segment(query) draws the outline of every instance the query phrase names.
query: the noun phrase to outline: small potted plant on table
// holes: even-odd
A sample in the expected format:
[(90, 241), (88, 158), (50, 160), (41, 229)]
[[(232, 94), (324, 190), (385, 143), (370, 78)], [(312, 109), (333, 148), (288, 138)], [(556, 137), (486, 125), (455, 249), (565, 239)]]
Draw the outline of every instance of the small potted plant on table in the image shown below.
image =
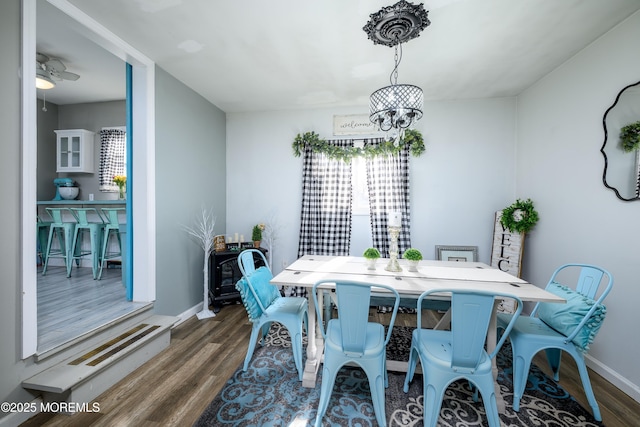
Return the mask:
[(404, 259), (408, 260), (409, 266), (409, 271), (417, 271), (418, 264), (421, 259), (422, 261), (422, 255), (420, 251), (414, 248), (409, 248), (404, 252), (403, 257)]
[(372, 247), (368, 248), (364, 251), (363, 255), (366, 260), (367, 264), (367, 269), (371, 270), (375, 270), (375, 267), (377, 259), (381, 256), (379, 251), (375, 248)]

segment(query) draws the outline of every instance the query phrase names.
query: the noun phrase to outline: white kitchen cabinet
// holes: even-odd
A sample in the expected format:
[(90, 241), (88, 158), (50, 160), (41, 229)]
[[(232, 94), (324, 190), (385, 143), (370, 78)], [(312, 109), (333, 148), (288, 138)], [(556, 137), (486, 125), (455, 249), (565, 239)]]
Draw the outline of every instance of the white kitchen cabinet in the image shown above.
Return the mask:
[(71, 129), (69, 130), (55, 130), (57, 137), (57, 172), (69, 172), (94, 173), (94, 137), (95, 133), (84, 129)]

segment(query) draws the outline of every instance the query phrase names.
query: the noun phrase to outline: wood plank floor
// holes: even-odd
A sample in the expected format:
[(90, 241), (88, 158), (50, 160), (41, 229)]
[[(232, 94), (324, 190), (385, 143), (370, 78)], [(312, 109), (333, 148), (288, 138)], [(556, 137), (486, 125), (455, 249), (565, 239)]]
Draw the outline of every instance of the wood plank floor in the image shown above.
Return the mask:
[[(250, 326), (243, 305), (225, 305), (216, 317), (200, 321), (195, 316), (173, 330), (170, 347), (94, 400), (100, 405), (100, 411), (95, 413), (79, 413), (72, 415), (40, 414), (23, 424), (24, 427), (39, 426), (96, 426), (181, 426), (192, 425), (244, 359), (250, 332)], [(618, 390), (597, 374), (590, 372), (593, 387), (600, 405), (604, 423), (608, 427), (622, 427), (637, 425), (637, 418), (640, 413), (640, 404)], [(561, 385), (586, 407), (586, 403), (575, 365), (569, 358), (564, 358), (561, 373)], [(410, 326), (415, 325), (415, 316), (399, 313), (396, 324)], [(384, 315), (373, 314), (373, 320), (384, 322)]]
[(92, 268), (73, 268), (71, 277), (66, 278), (66, 269), (62, 267), (49, 267), (45, 276), (41, 275), (41, 268), (38, 269), (37, 298), (38, 310), (38, 353), (43, 353), (72, 340), (99, 327), (145, 306), (146, 304), (126, 301), (126, 291), (122, 284), (120, 269), (104, 269), (101, 280), (93, 280)]

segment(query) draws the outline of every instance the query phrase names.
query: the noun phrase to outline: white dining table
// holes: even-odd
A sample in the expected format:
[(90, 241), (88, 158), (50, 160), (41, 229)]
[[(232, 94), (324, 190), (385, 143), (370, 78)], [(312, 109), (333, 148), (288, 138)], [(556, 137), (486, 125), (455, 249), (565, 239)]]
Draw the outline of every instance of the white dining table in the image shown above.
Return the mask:
[[(307, 288), (309, 304), (309, 321), (307, 335), (307, 356), (303, 378), (303, 387), (315, 387), (317, 374), (322, 358), (324, 345), (321, 332), (316, 330), (318, 323), (311, 289), (319, 280), (346, 280), (388, 285), (396, 289), (403, 298), (418, 298), (424, 291), (436, 289), (470, 289), (509, 293), (529, 302), (554, 302), (561, 303), (565, 300), (541, 288), (503, 271), (479, 262), (465, 262), (421, 260), (416, 271), (409, 271), (409, 267), (405, 260), (398, 260), (402, 271), (394, 272), (385, 270), (387, 259), (379, 259), (376, 270), (368, 270), (364, 257), (306, 255), (295, 261), (272, 279), (271, 283), (280, 286), (297, 286)], [(495, 310), (490, 323), (487, 341), (487, 348), (490, 352), (495, 347), (497, 340), (496, 318), (499, 301), (496, 299)], [(406, 371), (406, 363), (388, 361), (388, 369)], [(323, 292), (319, 292), (318, 303), (322, 306)], [(497, 393), (499, 400), (499, 408), (504, 406), (501, 395)], [(498, 377), (494, 358), (494, 377)], [(332, 289), (331, 285), (327, 284), (325, 289)]]

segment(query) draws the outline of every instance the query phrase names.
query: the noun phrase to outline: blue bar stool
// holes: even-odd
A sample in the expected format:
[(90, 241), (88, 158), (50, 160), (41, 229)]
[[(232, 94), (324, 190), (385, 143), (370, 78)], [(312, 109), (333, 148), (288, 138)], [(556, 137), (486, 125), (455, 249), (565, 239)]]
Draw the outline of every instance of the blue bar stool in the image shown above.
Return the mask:
[[(86, 256), (91, 256), (93, 279), (95, 280), (98, 276), (98, 269), (101, 256), (100, 250), (102, 234), (105, 224), (104, 220), (95, 208), (71, 208), (71, 212), (77, 221), (75, 228), (72, 247), (73, 251), (72, 259), (79, 265), (82, 258)], [(83, 249), (83, 241), (88, 231), (90, 238), (90, 250)], [(89, 216), (93, 214), (97, 218), (99, 222), (89, 220)]]
[[(75, 222), (65, 222), (63, 219), (63, 212), (69, 212), (69, 208), (45, 208), (52, 220), (50, 225), (48, 238), (45, 253), (44, 251), (45, 259), (42, 275), (46, 274), (47, 269), (50, 258), (64, 258), (67, 272), (67, 277), (70, 277), (71, 271), (72, 244), (75, 227)], [(52, 248), (52, 243), (55, 234), (59, 242), (59, 249)]]
[[(100, 280), (105, 262), (109, 259), (117, 258), (122, 256), (122, 246), (120, 232), (120, 225), (118, 216), (120, 212), (124, 212), (126, 208), (102, 208), (103, 215), (106, 220), (103, 233), (100, 264), (98, 276), (98, 280)], [(114, 235), (117, 239), (117, 248), (119, 249), (109, 252), (108, 249), (109, 241)]]

